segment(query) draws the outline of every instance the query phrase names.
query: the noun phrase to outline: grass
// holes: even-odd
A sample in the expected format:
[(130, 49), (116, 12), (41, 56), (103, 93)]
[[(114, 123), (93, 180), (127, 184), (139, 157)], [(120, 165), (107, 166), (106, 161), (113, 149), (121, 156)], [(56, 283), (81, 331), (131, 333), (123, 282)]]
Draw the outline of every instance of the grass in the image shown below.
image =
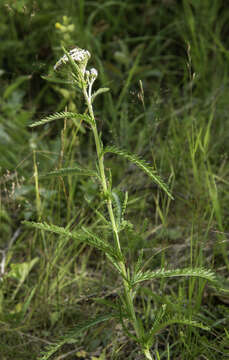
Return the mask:
[[(135, 341), (123, 331), (117, 321), (103, 315), (107, 306), (114, 308), (122, 291), (122, 283), (103, 254), (89, 245), (65, 236), (27, 228), (21, 221), (45, 222), (63, 227), (70, 232), (78, 230), (85, 226), (93, 233), (102, 234), (107, 232), (107, 214), (102, 213), (103, 208), (99, 185), (87, 176), (77, 175), (76, 166), (94, 172), (95, 164), (93, 137), (80, 119), (58, 120), (31, 131), (28, 125), (57, 111), (84, 112), (84, 102), (80, 94), (73, 91), (60, 75), (58, 84), (47, 82), (39, 76), (47, 75), (61, 53), (60, 44), (66, 47), (78, 45), (89, 50), (93, 55), (90, 63), (100, 71), (96, 87), (109, 87), (111, 91), (97, 97), (94, 107), (98, 129), (102, 134), (105, 146), (126, 149), (127, 153), (137, 154), (155, 168), (169, 187), (174, 197), (174, 202), (137, 167), (123, 158), (118, 158), (110, 153), (105, 154), (105, 170), (111, 169), (114, 189), (117, 194), (128, 191), (128, 205), (126, 209), (127, 228), (121, 242), (127, 264), (131, 268), (143, 249), (144, 270), (205, 267), (215, 272), (220, 286), (215, 288), (202, 279), (194, 278), (156, 279), (142, 283), (135, 299), (135, 310), (146, 329), (150, 329), (157, 313), (166, 306), (168, 323), (173, 315), (195, 320), (209, 327), (210, 332), (181, 324), (173, 324), (157, 334), (150, 350), (154, 359), (225, 359), (229, 356), (228, 315), (228, 227), (227, 212), (229, 199), (228, 180), (228, 130), (227, 119), (228, 57), (226, 32), (229, 12), (221, 1), (185, 1), (179, 6), (169, 2), (146, 2), (144, 7), (133, 1), (96, 3), (92, 1), (53, 6), (51, 2), (36, 2), (35, 8), (28, 2), (24, 1), (25, 9), (17, 8), (15, 4), (3, 8), (2, 36), (0, 66), (5, 71), (2, 75), (0, 128), (1, 148), (1, 227), (2, 273), (0, 296), (1, 359), (37, 359), (51, 346), (64, 341), (52, 358), (143, 359)], [(60, 173), (60, 168), (74, 168), (74, 175)], [(42, 42), (45, 33), (47, 37), (46, 47)], [(24, 32), (28, 34), (24, 43), (22, 37)], [(73, 30), (64, 28), (73, 23)], [(94, 326), (88, 322), (93, 317)]]

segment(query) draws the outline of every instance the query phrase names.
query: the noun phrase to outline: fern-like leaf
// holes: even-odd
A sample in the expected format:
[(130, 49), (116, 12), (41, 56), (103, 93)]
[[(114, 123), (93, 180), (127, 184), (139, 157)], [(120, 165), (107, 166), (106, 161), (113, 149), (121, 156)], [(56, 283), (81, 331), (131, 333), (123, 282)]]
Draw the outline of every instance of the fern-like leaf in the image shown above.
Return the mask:
[(170, 270), (160, 269), (153, 271), (149, 271), (149, 270), (144, 272), (140, 271), (135, 274), (134, 275), (131, 282), (133, 286), (140, 282), (148, 280), (156, 279), (156, 278), (177, 277), (199, 277), (209, 281), (214, 282), (216, 281), (215, 275), (212, 271), (204, 269), (205, 268), (196, 268), (192, 269), (190, 268), (186, 268), (184, 269), (180, 269)]
[(59, 339), (57, 343), (47, 347), (48, 348), (44, 351), (43, 351), (39, 360), (47, 360), (58, 350), (65, 344), (69, 342), (70, 341), (74, 340), (81, 334), (85, 331), (96, 325), (109, 320), (113, 318), (115, 316), (111, 313), (108, 314), (106, 314), (100, 315), (88, 321), (84, 321), (84, 322), (79, 324), (70, 330), (69, 331), (66, 335)]
[(56, 120), (65, 118), (65, 119), (69, 118), (73, 118), (78, 120), (88, 122), (86, 123), (92, 124), (93, 121), (90, 116), (89, 116), (85, 114), (81, 114), (70, 112), (57, 112), (40, 120), (34, 123), (29, 125), (30, 127), (34, 127), (48, 123)]
[(162, 323), (162, 320), (165, 315), (166, 311), (166, 304), (162, 304), (162, 305), (158, 311), (156, 312), (153, 322), (153, 326), (150, 331), (148, 335), (149, 337), (154, 335), (153, 331)]
[(137, 261), (135, 265), (134, 274), (134, 276), (138, 275), (138, 274), (141, 270), (143, 263), (143, 249), (141, 249), (139, 253), (139, 255)]
[(121, 254), (114, 248), (108, 243), (104, 240), (102, 240), (95, 234), (90, 231), (84, 227), (82, 227), (83, 232), (87, 235), (85, 241), (92, 246), (93, 246), (104, 253), (109, 255), (114, 259), (119, 260), (117, 261), (123, 260)]
[(113, 153), (122, 157), (128, 160), (133, 163), (142, 170), (156, 183), (162, 188), (171, 199), (174, 199), (169, 190), (167, 186), (160, 177), (160, 176), (156, 174), (155, 170), (150, 166), (142, 159), (136, 155), (131, 154), (124, 150), (121, 150), (113, 146), (104, 148), (102, 155), (103, 154), (108, 153), (108, 152)]
[(105, 253), (105, 254), (109, 254), (114, 260), (115, 262), (115, 259), (119, 261), (121, 260), (121, 256), (119, 252), (115, 249), (108, 243), (104, 240), (102, 240), (96, 235), (87, 229), (83, 227), (82, 230), (76, 232), (76, 231), (71, 232), (66, 229), (67, 228), (57, 226), (52, 224), (53, 225), (50, 225), (44, 222), (44, 223), (33, 222), (23, 221), (22, 223), (30, 227), (45, 231), (46, 231), (67, 237), (70, 237), (80, 242), (84, 242), (91, 246), (92, 246)]
[(120, 231), (124, 229), (127, 225), (127, 223), (124, 218), (126, 208), (128, 200), (128, 194), (126, 191), (125, 194), (118, 190), (112, 190), (112, 201), (114, 208), (116, 220), (116, 223), (118, 231)]
[(58, 226), (52, 224), (50, 225), (44, 222), (42, 223), (37, 222), (23, 221), (22, 223), (30, 227), (45, 231), (46, 231), (57, 234), (62, 236), (71, 237), (75, 239), (80, 240), (81, 238), (81, 234), (74, 232), (74, 233), (67, 230), (66, 228)]
[(161, 323), (160, 321), (158, 322), (156, 321), (148, 334), (147, 339), (147, 347), (149, 348), (153, 345), (155, 335), (164, 329), (168, 326), (175, 324), (179, 324), (184, 325), (196, 327), (202, 329), (206, 331), (210, 331), (210, 328), (206, 326), (201, 323), (178, 315), (173, 315), (175, 316), (164, 316), (163, 315)]

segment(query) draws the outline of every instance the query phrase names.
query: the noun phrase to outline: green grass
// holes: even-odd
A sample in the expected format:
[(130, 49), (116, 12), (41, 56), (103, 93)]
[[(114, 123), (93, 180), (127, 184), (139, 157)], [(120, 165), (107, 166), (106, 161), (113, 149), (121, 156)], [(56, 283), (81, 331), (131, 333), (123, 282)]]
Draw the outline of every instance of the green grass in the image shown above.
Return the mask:
[[(37, 1), (33, 4), (29, 1), (1, 5), (0, 56), (1, 81), (0, 146), (1, 195), (0, 202), (1, 233), (0, 246), (5, 263), (0, 289), (0, 359), (37, 359), (52, 346), (62, 341), (62, 345), (52, 359), (80, 359), (80, 355), (87, 359), (143, 359), (136, 342), (128, 337), (116, 320), (109, 317), (111, 311), (118, 302), (122, 287), (120, 278), (102, 253), (88, 244), (66, 236), (28, 228), (21, 221), (44, 222), (65, 228), (69, 232), (80, 230), (84, 226), (96, 234), (106, 234), (109, 228), (100, 187), (88, 174), (95, 170), (95, 150), (92, 136), (87, 124), (78, 119), (59, 120), (31, 130), (28, 125), (50, 115), (56, 111), (83, 112), (85, 108), (84, 99), (65, 82), (64, 76), (52, 73), (52, 67), (62, 54), (61, 45), (66, 47), (77, 46), (88, 49), (92, 55), (90, 64), (99, 70), (99, 77), (94, 88), (109, 87), (111, 92), (102, 94), (95, 99), (94, 108), (98, 129), (102, 134), (104, 145), (111, 149), (125, 149), (127, 154), (135, 153), (153, 167), (169, 187), (175, 200), (171, 200), (148, 176), (126, 158), (109, 153), (104, 154), (106, 171), (111, 168), (115, 193), (128, 191), (128, 205), (126, 209), (127, 226), (121, 244), (128, 265), (133, 266), (143, 249), (144, 270), (205, 267), (215, 272), (220, 286), (216, 287), (199, 278), (163, 278), (141, 282), (135, 301), (136, 313), (148, 330), (165, 303), (168, 325), (175, 313), (179, 319), (188, 318), (204, 324), (210, 331), (182, 324), (172, 324), (157, 333), (151, 351), (154, 359), (225, 359), (229, 358), (228, 263), (228, 209), (229, 201), (228, 130), (228, 47), (227, 28), (229, 12), (222, 0), (184, 0), (179, 6), (173, 1), (145, 1), (144, 6), (137, 1), (115, 1), (85, 1), (60, 3)], [(54, 25), (58, 22), (64, 26), (75, 24), (67, 33)], [(61, 168), (71, 168), (73, 173), (63, 174)], [(59, 79), (57, 84), (47, 80), (52, 76)], [(93, 318), (93, 327), (87, 322)]]

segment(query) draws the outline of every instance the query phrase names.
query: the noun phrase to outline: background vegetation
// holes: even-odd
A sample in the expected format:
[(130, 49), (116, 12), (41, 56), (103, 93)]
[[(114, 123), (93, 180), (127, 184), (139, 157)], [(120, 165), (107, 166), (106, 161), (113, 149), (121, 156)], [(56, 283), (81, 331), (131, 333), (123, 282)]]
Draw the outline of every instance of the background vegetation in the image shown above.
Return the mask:
[[(1, 229), (0, 233), (1, 263), (0, 304), (0, 359), (37, 359), (48, 345), (52, 344), (71, 327), (99, 313), (107, 302), (115, 302), (120, 284), (103, 255), (88, 246), (60, 237), (29, 229), (21, 224), (22, 220), (44, 221), (71, 229), (84, 223), (102, 231), (102, 223), (95, 211), (101, 202), (97, 185), (87, 178), (74, 176), (48, 178), (39, 176), (49, 171), (79, 163), (94, 166), (94, 145), (87, 129), (71, 121), (52, 123), (34, 130), (27, 128), (30, 123), (55, 111), (81, 111), (85, 108), (82, 98), (62, 83), (48, 81), (53, 74), (53, 66), (62, 54), (61, 45), (70, 48), (76, 46), (90, 50), (92, 57), (91, 62), (99, 71), (98, 86), (109, 87), (111, 91), (99, 97), (95, 105), (98, 127), (103, 130), (104, 144), (115, 145), (140, 155), (153, 165), (169, 185), (176, 200), (172, 201), (135, 167), (108, 155), (106, 166), (112, 168), (113, 181), (117, 189), (129, 190), (128, 218), (138, 231), (134, 232), (130, 226), (122, 243), (130, 260), (137, 257), (142, 248), (147, 268), (207, 267), (215, 271), (225, 291), (213, 289), (202, 280), (153, 281), (142, 285), (137, 304), (145, 322), (152, 323), (155, 309), (165, 303), (171, 313), (184, 314), (212, 327), (210, 332), (183, 326), (171, 326), (158, 335), (154, 348), (162, 359), (225, 359), (229, 357), (229, 321), (228, 272), (229, 268), (228, 247), (229, 167), (228, 163), (229, 135), (228, 111), (229, 71), (228, 31), (229, 11), (223, 0), (143, 1), (131, 0), (79, 1), (5, 0), (0, 3), (0, 153), (1, 188), (0, 209)], [(113, 322), (98, 325), (63, 346), (53, 359), (143, 359), (138, 350)]]

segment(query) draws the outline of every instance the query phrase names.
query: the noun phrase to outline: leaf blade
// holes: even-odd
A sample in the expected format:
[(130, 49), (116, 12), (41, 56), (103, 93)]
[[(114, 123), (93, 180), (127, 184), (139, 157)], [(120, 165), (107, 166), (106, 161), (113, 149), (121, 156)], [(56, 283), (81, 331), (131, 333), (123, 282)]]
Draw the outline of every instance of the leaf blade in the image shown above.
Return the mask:
[(34, 127), (46, 124), (50, 122), (65, 118), (66, 119), (70, 118), (74, 118), (81, 121), (84, 121), (90, 124), (92, 123), (91, 117), (85, 114), (81, 114), (70, 112), (57, 112), (42, 119), (38, 121), (29, 125), (29, 127), (33, 128)]
[(133, 286), (140, 282), (154, 279), (158, 278), (173, 277), (199, 277), (209, 281), (214, 282), (216, 281), (215, 275), (211, 270), (207, 270), (203, 268), (197, 268), (193, 269), (189, 268), (188, 268), (183, 269), (167, 270), (161, 269), (153, 271), (148, 271), (144, 272), (144, 273), (140, 271), (136, 274), (135, 274), (133, 279), (132, 280), (132, 284)]
[(161, 187), (172, 200), (174, 199), (169, 190), (168, 187), (160, 177), (160, 176), (156, 174), (154, 169), (150, 166), (142, 159), (136, 155), (135, 154), (133, 155), (124, 150), (116, 148), (115, 146), (109, 146), (105, 148), (104, 149), (102, 154), (104, 154), (109, 152), (123, 157), (133, 163), (142, 170), (156, 183)]
[(79, 324), (70, 330), (69, 331), (66, 335), (61, 338), (60, 339), (58, 343), (52, 345), (47, 347), (47, 350), (43, 351), (41, 354), (42, 357), (39, 358), (39, 360), (47, 360), (59, 349), (65, 344), (72, 339), (75, 338), (85, 331), (96, 325), (109, 320), (113, 318), (115, 316), (111, 313), (107, 314), (102, 314), (94, 318), (87, 321), (85, 321)]

